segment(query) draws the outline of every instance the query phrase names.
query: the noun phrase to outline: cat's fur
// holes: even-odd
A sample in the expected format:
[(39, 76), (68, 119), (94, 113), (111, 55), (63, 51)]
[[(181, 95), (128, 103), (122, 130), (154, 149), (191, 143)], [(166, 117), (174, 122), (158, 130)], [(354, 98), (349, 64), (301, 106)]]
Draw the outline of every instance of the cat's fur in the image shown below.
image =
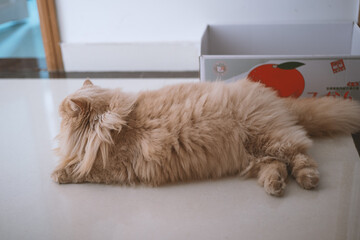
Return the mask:
[(278, 196), (284, 192), (287, 177), (290, 173), (302, 188), (311, 189), (318, 185), (319, 175), (315, 161), (305, 153), (312, 143), (309, 136), (325, 136), (342, 133), (351, 133), (360, 130), (360, 104), (354, 101), (331, 98), (305, 99), (279, 98), (275, 91), (260, 84), (245, 80), (227, 84), (221, 83), (196, 83), (168, 86), (156, 91), (147, 91), (136, 94), (127, 94), (118, 89), (105, 89), (95, 86), (87, 79), (81, 89), (65, 98), (58, 109), (62, 118), (58, 152), (62, 160), (52, 176), (57, 183), (79, 183), (83, 182), (132, 184), (139, 183), (155, 186), (167, 183), (197, 179), (217, 178), (229, 175), (240, 174), (252, 177), (256, 177), (267, 193)]

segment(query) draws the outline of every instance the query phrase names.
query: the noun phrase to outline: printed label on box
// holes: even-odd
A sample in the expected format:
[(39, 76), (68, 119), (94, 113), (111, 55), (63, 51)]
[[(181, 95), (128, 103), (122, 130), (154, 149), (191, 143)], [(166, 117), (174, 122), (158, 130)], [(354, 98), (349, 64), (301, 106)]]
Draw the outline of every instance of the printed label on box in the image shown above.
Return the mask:
[(332, 62), (331, 63), (332, 70), (334, 74), (335, 74), (339, 72), (344, 71), (346, 70), (345, 65), (343, 59), (342, 59)]
[[(331, 96), (336, 98), (353, 99), (360, 100), (360, 83), (359, 79), (360, 73), (360, 59), (321, 59), (273, 60), (265, 59), (259, 64), (253, 65), (244, 72), (226, 80), (226, 82), (236, 81), (247, 77), (254, 81), (259, 81), (266, 85), (275, 89), (281, 97), (314, 97)], [(227, 70), (225, 71), (233, 73), (232, 69), (238, 65), (244, 66), (248, 65), (245, 59), (238, 59), (236, 63), (233, 59)], [(328, 67), (331, 66), (331, 71)]]

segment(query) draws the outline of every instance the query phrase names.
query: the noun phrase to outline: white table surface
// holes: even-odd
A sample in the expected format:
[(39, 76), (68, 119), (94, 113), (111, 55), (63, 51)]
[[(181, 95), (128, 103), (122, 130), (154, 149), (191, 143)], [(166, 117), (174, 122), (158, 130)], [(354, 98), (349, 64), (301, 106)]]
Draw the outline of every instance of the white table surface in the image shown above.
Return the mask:
[[(318, 161), (321, 178), (319, 187), (313, 191), (302, 190), (292, 178), (288, 184), (285, 195), (281, 198), (272, 197), (266, 194), (254, 179), (243, 180), (238, 177), (231, 177), (214, 181), (204, 181), (164, 186), (159, 188), (110, 186), (98, 184), (58, 185), (51, 180), (50, 175), (58, 160), (51, 149), (57, 144), (53, 139), (59, 128), (58, 105), (65, 96), (82, 85), (82, 80), (50, 80), (45, 79), (29, 80), (0, 80), (0, 239), (192, 239), (327, 239), (360, 239), (360, 160), (351, 137), (347, 136), (328, 139), (316, 140), (309, 153)], [(126, 91), (137, 91), (141, 89), (154, 89), (164, 85), (185, 81), (197, 81), (193, 79), (121, 79), (96, 79), (93, 83), (106, 87), (121, 87)]]

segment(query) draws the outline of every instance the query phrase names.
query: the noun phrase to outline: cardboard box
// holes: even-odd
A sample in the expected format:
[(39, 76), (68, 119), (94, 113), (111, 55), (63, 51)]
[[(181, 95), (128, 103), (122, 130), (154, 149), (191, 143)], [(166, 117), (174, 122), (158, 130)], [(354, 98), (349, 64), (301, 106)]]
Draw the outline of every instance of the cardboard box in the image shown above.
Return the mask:
[(245, 77), (249, 75), (254, 78), (260, 78), (264, 81), (282, 81), (281, 85), (288, 85), (297, 90), (286, 89), (292, 91), (291, 96), (310, 97), (317, 97), (327, 95), (338, 97), (360, 99), (360, 28), (352, 22), (335, 22), (333, 23), (296, 24), (232, 25), (212, 25), (208, 26), (203, 36), (201, 44), (200, 69), (200, 81), (234, 81)]

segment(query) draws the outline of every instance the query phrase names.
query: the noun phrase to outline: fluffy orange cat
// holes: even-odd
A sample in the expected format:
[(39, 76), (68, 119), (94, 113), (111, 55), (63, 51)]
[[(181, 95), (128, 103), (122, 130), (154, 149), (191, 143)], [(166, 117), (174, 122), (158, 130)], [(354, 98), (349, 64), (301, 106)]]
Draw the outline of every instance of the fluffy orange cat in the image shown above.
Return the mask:
[(315, 161), (305, 153), (312, 143), (309, 136), (326, 136), (344, 133), (348, 134), (360, 130), (360, 104), (354, 101), (331, 98), (305, 99), (279, 98), (275, 91), (260, 84), (245, 80), (227, 84), (219, 82), (213, 83), (195, 83), (170, 86), (154, 91), (146, 91), (135, 94), (127, 94), (118, 89), (103, 89), (86, 80), (82, 88), (65, 98), (60, 106), (59, 111), (62, 118), (58, 152), (62, 160), (52, 175), (57, 183), (79, 183), (84, 182), (130, 184), (141, 183), (153, 186), (174, 182), (198, 179), (218, 178), (224, 176), (239, 174), (250, 177), (256, 177), (267, 193), (277, 196), (283, 195), (289, 173), (293, 176), (301, 187), (308, 189), (314, 189), (319, 181), (319, 174)]

